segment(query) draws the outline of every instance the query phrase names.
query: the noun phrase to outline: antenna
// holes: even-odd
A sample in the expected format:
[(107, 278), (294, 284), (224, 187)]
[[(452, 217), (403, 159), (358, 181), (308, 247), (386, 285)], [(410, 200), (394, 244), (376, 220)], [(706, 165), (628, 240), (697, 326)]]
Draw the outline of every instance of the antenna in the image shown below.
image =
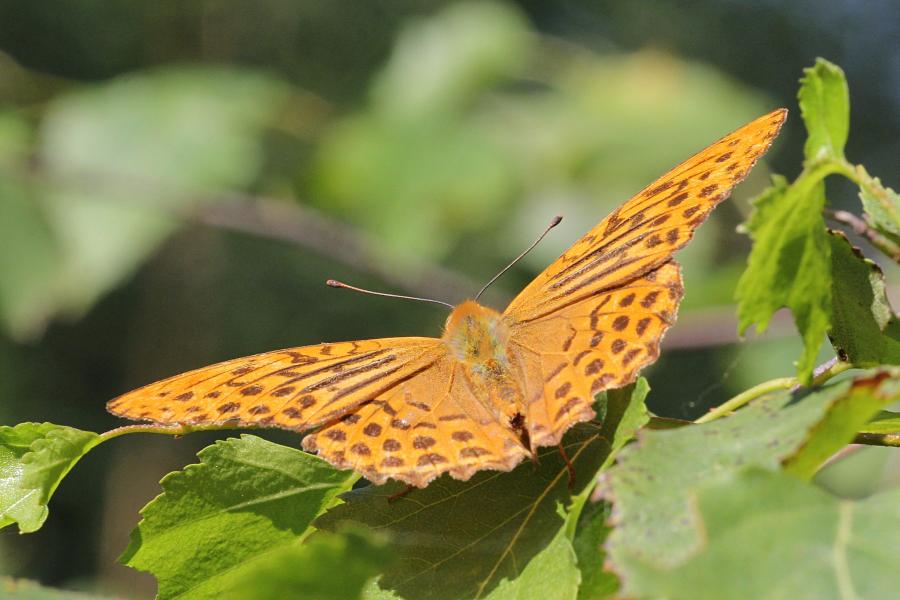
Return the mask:
[(482, 294), (498, 279), (513, 266), (533, 249), (549, 232), (553, 228), (561, 222), (563, 216), (555, 216), (544, 231), (530, 246), (490, 280), (478, 293), (473, 300), (477, 301)]
[(373, 295), (386, 297), (419, 301), (428, 302), (442, 305), (451, 309), (455, 308), (451, 304), (441, 301), (432, 299), (416, 297), (373, 291), (356, 287), (331, 279), (326, 281), (326, 283), (330, 287), (347, 289), (358, 292)]

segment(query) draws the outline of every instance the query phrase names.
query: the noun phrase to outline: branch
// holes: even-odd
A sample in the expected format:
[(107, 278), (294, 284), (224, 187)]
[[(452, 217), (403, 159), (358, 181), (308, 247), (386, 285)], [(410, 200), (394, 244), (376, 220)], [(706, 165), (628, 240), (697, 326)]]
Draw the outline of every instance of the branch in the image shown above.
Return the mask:
[(850, 212), (841, 210), (835, 211), (829, 209), (825, 209), (824, 214), (829, 220), (849, 226), (855, 234), (866, 238), (870, 244), (879, 250), (894, 261), (900, 263), (900, 246), (873, 228), (861, 218)]

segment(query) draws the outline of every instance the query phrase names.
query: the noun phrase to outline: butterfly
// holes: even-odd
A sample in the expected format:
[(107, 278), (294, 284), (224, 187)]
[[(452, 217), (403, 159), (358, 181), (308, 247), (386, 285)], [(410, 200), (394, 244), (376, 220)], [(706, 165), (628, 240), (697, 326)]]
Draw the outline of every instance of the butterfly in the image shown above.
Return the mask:
[(118, 416), (165, 425), (205, 425), (266, 426), (308, 432), (301, 445), (341, 469), (353, 469), (377, 485), (391, 478), (422, 488), (443, 473), (464, 481), (482, 469), (509, 471), (541, 446), (557, 445), (569, 427), (596, 417), (592, 405), (596, 393), (632, 383), (641, 369), (657, 360), (661, 338), (674, 321), (683, 290), (680, 268), (671, 255), (691, 239), (695, 230), (768, 149), (787, 116), (785, 108), (760, 117), (714, 143), (658, 179), (602, 220), (523, 289), (501, 313), (470, 299), (452, 308), (441, 338), (405, 337), (319, 344), (263, 353), (220, 363), (153, 383), (110, 400), (107, 410)]

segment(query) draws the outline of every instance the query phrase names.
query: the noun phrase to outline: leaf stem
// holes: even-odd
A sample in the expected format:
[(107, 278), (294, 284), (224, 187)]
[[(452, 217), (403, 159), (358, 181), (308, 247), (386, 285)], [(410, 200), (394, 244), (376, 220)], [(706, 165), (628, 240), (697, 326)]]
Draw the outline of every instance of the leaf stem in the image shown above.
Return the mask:
[[(784, 377), (770, 380), (759, 384), (737, 395), (711, 410), (694, 421), (695, 425), (709, 422), (732, 413), (749, 402), (759, 397), (774, 391), (799, 389), (801, 385), (797, 377)], [(839, 361), (833, 359), (821, 367), (816, 369), (811, 385), (819, 385), (827, 381), (831, 378), (853, 367), (850, 363)]]
[(100, 434), (101, 441), (106, 441), (126, 434), (137, 433), (149, 433), (179, 436), (200, 431), (216, 431), (240, 428), (241, 429), (260, 429), (256, 427), (214, 424), (206, 425), (175, 425), (169, 426), (163, 425), (141, 424), (118, 427)]

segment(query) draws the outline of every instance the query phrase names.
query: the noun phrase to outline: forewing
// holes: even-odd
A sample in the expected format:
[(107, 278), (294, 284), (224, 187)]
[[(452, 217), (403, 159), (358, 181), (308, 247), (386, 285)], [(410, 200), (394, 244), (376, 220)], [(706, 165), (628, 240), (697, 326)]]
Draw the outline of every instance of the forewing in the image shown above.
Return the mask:
[(459, 362), (446, 354), (430, 366), (350, 413), (329, 423), (303, 440), (303, 448), (315, 452), (339, 468), (356, 470), (378, 485), (390, 477), (422, 488), (436, 477), (446, 472), (456, 479), (466, 480), (479, 470), (487, 469), (508, 471), (530, 454), (510, 428), (502, 424), (475, 398)]
[(786, 109), (780, 109), (757, 119), (718, 141), (664, 175), (625, 203), (590, 231), (545, 270), (512, 301), (504, 313), (520, 321), (535, 319), (606, 290), (610, 290), (658, 267), (669, 260), (673, 252), (685, 245), (715, 206), (728, 197), (733, 187), (743, 179), (755, 163), (767, 150), (778, 133), (787, 113)]
[(640, 369), (656, 360), (662, 335), (674, 321), (683, 292), (680, 269), (673, 260), (614, 290), (600, 293), (539, 319), (513, 324), (510, 347), (517, 360), (526, 393), (526, 424), (533, 447), (558, 444), (563, 433), (574, 424), (594, 418), (593, 403), (595, 394), (606, 389), (622, 387), (635, 380)]
[(305, 430), (332, 420), (429, 367), (446, 352), (439, 339), (409, 337), (368, 340), (316, 345), (269, 352), (224, 362), (178, 375), (134, 390), (110, 401), (106, 407), (113, 414), (131, 419), (169, 425), (188, 424), (230, 424), (252, 426), (260, 425), (295, 430)]

